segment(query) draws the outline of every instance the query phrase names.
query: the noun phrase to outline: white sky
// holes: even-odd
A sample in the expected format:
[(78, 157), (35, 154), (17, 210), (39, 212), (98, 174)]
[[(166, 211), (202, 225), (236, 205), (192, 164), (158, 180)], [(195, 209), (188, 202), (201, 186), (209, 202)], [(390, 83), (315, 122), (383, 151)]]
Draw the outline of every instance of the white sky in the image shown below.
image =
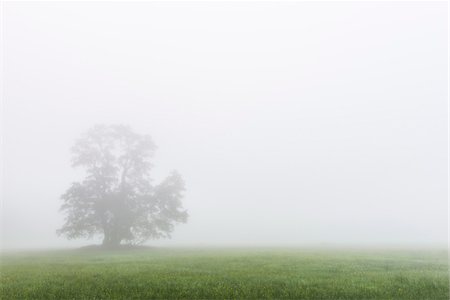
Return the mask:
[(61, 202), (59, 197), (81, 173), (70, 167), (70, 146), (82, 132), (97, 123), (126, 123), (139, 132), (151, 134), (157, 145), (154, 178), (159, 181), (176, 168), (186, 180), (187, 191), (184, 203), (190, 214), (189, 222), (176, 228), (172, 240), (155, 243), (169, 245), (208, 245), (405, 244), (443, 244), (447, 242), (447, 150), (448, 28), (447, 3), (344, 2), (340, 3), (288, 2), (282, 3), (208, 2), (90, 3), (21, 3), (5, 2), (3, 6), (3, 112), (2, 248), (72, 246), (93, 243), (88, 241), (68, 241), (55, 236), (55, 230), (62, 225), (63, 217), (58, 211)]

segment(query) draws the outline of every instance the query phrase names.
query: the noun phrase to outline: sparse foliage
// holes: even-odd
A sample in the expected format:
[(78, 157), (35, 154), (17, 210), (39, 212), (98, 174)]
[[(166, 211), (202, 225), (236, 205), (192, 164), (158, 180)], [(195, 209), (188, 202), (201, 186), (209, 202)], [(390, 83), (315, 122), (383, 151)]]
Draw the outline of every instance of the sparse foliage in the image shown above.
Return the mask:
[(68, 190), (61, 196), (63, 203), (61, 209), (66, 215), (65, 223), (58, 233), (66, 236), (70, 239), (84, 237), (90, 238), (96, 235), (103, 235), (103, 245), (109, 247), (118, 246), (121, 242), (140, 243), (152, 238), (158, 238), (169, 237), (176, 223), (183, 223), (187, 221), (188, 214), (182, 207), (181, 201), (184, 189), (184, 183), (180, 175), (175, 171), (158, 185), (153, 185), (150, 176), (152, 166), (150, 160), (156, 148), (150, 136), (136, 134), (129, 127), (120, 125), (108, 126), (98, 124), (77, 140), (72, 149), (73, 156), (72, 165), (86, 169), (86, 177), (80, 182), (74, 182)]

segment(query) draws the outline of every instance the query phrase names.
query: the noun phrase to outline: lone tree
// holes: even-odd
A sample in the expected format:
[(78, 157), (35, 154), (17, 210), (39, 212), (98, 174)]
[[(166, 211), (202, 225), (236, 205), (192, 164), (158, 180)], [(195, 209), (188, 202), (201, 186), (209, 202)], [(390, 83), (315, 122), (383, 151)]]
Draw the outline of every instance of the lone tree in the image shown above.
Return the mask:
[(72, 149), (73, 156), (72, 161), (73, 167), (84, 167), (87, 176), (80, 182), (74, 182), (70, 187), (61, 197), (63, 201), (61, 209), (66, 215), (66, 220), (64, 226), (56, 232), (70, 239), (82, 237), (91, 238), (96, 235), (103, 235), (103, 247), (118, 247), (122, 242), (133, 243), (141, 243), (151, 238), (160, 238), (169, 237), (176, 223), (183, 223), (187, 221), (188, 214), (182, 207), (181, 200), (183, 196), (184, 184), (180, 175), (175, 171), (158, 185), (153, 185), (150, 176), (152, 165), (150, 161), (156, 147), (149, 135), (138, 135), (128, 127), (119, 125), (111, 126), (97, 125), (85, 133), (75, 144)]

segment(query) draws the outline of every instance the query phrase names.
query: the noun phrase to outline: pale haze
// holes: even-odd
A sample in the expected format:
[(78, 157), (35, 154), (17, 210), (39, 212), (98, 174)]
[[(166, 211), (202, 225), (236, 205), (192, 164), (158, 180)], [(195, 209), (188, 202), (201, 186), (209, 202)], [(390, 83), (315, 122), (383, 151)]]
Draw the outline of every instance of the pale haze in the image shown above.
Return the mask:
[(264, 2), (139, 2), (21, 3), (5, 2), (2, 14), (3, 88), (1, 114), (2, 126), (1, 247), (9, 249), (59, 247), (75, 247), (101, 242), (97, 240), (68, 240), (55, 234), (65, 218), (59, 211), (60, 197), (72, 182), (82, 178), (83, 172), (70, 166), (70, 149), (76, 138), (95, 124), (126, 124), (138, 133), (150, 134), (158, 147), (154, 159), (153, 179), (159, 181), (175, 168), (183, 176), (187, 187), (183, 204), (190, 214), (188, 222), (177, 226), (170, 240), (149, 241), (148, 245), (296, 245), (446, 245), (447, 239), (448, 30), (447, 3), (393, 2), (364, 3)]

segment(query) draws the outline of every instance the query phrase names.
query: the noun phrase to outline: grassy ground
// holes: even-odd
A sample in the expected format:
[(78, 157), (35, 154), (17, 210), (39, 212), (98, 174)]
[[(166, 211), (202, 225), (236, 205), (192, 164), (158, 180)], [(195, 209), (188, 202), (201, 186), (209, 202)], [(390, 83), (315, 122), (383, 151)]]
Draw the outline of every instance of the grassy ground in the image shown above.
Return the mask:
[(256, 249), (156, 249), (102, 252), (98, 251), (58, 251), (3, 254), (1, 260), (0, 295), (1, 299), (172, 299), (236, 299), (241, 298), (333, 299), (449, 299), (449, 283), (447, 251), (410, 251), (391, 250), (387, 251), (345, 250)]

